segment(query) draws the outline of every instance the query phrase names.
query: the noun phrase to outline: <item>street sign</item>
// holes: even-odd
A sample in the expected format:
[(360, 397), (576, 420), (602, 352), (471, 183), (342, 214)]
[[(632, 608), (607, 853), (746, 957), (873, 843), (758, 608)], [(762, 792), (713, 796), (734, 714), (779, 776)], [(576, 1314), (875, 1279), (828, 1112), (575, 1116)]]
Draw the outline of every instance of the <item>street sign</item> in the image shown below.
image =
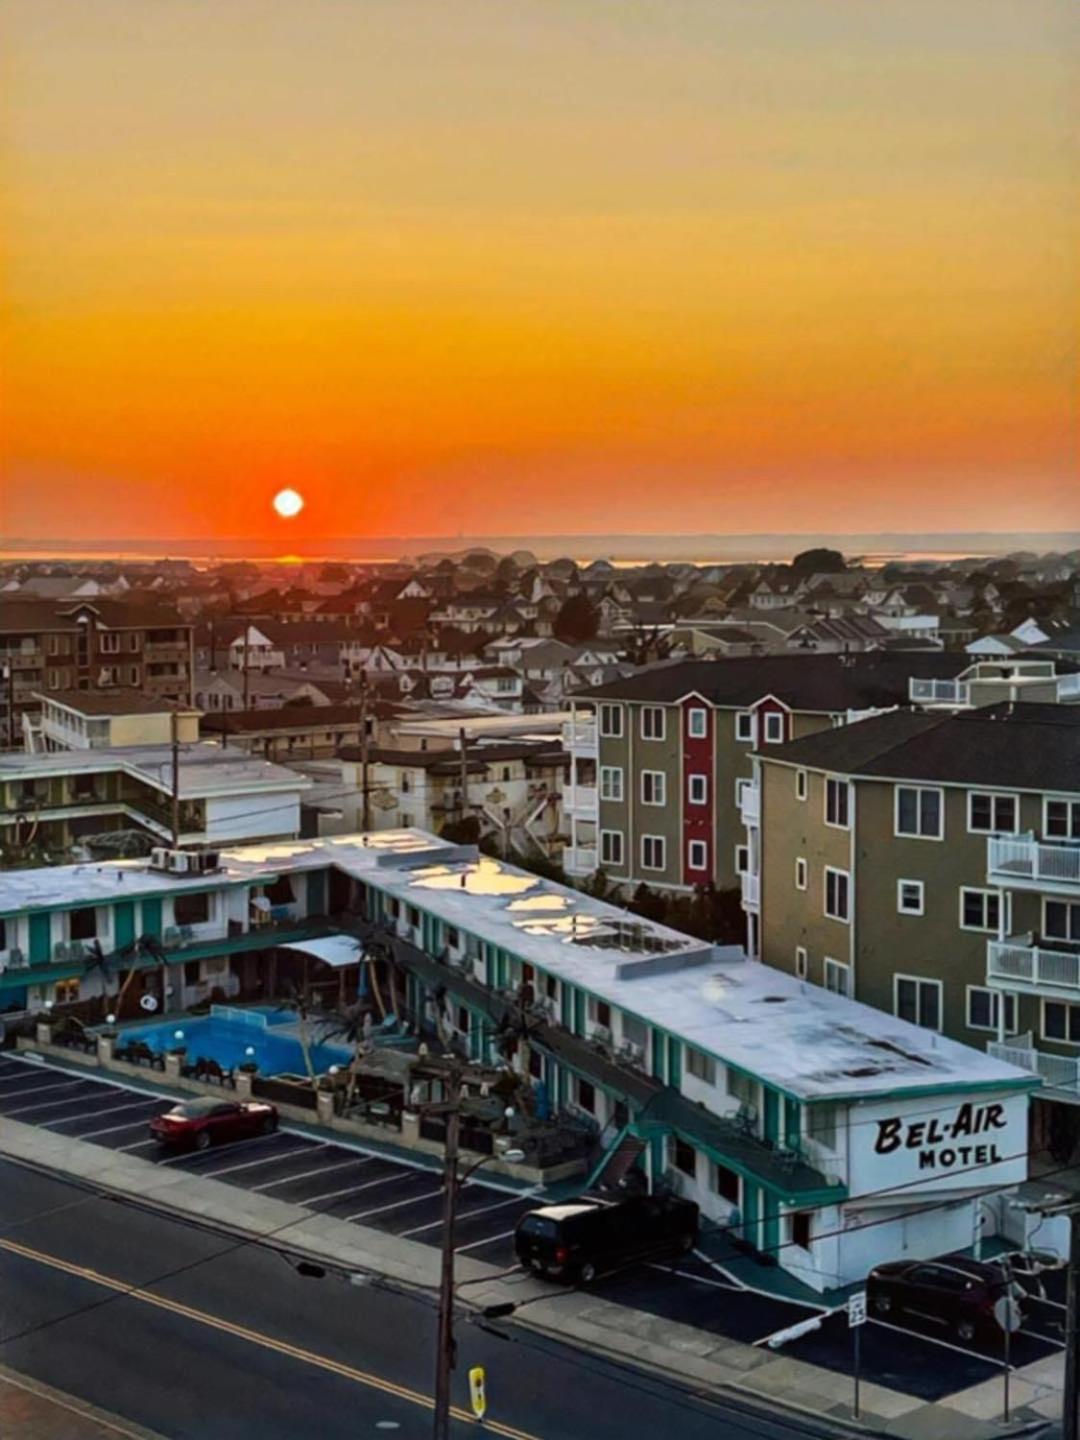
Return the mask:
[(854, 1328), (864, 1325), (867, 1320), (867, 1301), (866, 1292), (856, 1292), (850, 1296), (847, 1305), (847, 1311), (849, 1328)]
[(471, 1405), (474, 1413), (478, 1420), (483, 1420), (486, 1410), (485, 1370), (483, 1366), (473, 1366), (468, 1373)]
[(1015, 1333), (1021, 1328), (1023, 1321), (1022, 1311), (1017, 1301), (1011, 1295), (1003, 1295), (995, 1303), (993, 1310), (995, 1319), (1005, 1333)]

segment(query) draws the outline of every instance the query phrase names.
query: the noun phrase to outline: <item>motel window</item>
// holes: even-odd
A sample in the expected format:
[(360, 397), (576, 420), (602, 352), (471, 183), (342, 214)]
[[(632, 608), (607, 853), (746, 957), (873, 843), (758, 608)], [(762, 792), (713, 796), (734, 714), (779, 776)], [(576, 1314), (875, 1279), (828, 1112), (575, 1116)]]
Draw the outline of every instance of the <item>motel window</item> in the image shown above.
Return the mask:
[(87, 941), (97, 937), (97, 923), (96, 912), (93, 906), (71, 910), (69, 918), (69, 936), (70, 940)]
[(850, 785), (845, 781), (830, 778), (826, 780), (825, 795), (825, 823), (831, 826), (842, 828), (850, 828)]
[(736, 739), (741, 742), (752, 743), (754, 739), (754, 717), (751, 712), (746, 711), (737, 713), (735, 717)]
[(970, 832), (1016, 834), (1018, 822), (1018, 805), (1016, 796), (996, 794), (971, 792), (968, 797), (968, 827)]
[(183, 967), (183, 975), (184, 985), (191, 986), (197, 985), (200, 981), (200, 961), (191, 961), (185, 963)]
[(1080, 1005), (1063, 1002), (1044, 1000), (1042, 1010), (1042, 1038), (1072, 1044), (1080, 1044)]
[(943, 807), (941, 790), (934, 788), (907, 786), (896, 786), (895, 791), (895, 833), (899, 836), (940, 840), (943, 836)]
[(795, 973), (798, 979), (806, 980), (808, 973), (808, 953), (806, 947), (798, 945), (795, 949)]
[(942, 982), (918, 977), (897, 975), (894, 979), (894, 1013), (899, 1018), (929, 1029), (940, 1031), (942, 1027)]
[(960, 921), (961, 929), (997, 933), (1000, 927), (1001, 905), (1000, 897), (997, 892), (993, 891), (962, 887), (960, 891)]
[(409, 926), (415, 928), (420, 925), (420, 912), (418, 908), (411, 905), (407, 906), (407, 922)]
[(740, 1107), (756, 1112), (758, 1100), (758, 1082), (751, 1077), (729, 1067), (726, 1074), (726, 1088), (728, 1095), (735, 1099), (739, 1102)]
[(281, 875), (266, 889), (266, 895), (272, 905), (283, 905), (293, 903), (296, 897), (289, 876)]
[(916, 880), (906, 880), (902, 879), (897, 882), (897, 909), (899, 913), (910, 915), (922, 915), (924, 911), (924, 882)]
[(608, 766), (600, 766), (600, 799), (606, 802), (618, 803), (623, 801), (623, 777), (624, 773), (622, 767)]
[(2, 917), (0, 917), (0, 951), (5, 951), (9, 948), (7, 934), (7, 921)]
[(824, 963), (824, 983), (827, 990), (846, 997), (850, 997), (850, 965), (826, 956)]
[(624, 862), (623, 832), (616, 830), (600, 830), (600, 859), (601, 865), (616, 866), (622, 866)]
[(664, 806), (666, 802), (666, 775), (660, 771), (643, 770), (641, 774), (641, 800), (644, 805), (657, 806)]
[(828, 917), (844, 922), (850, 920), (850, 880), (847, 872), (826, 866), (824, 878), (824, 912)]
[(606, 703), (599, 706), (599, 734), (606, 738), (623, 738), (623, 706), (615, 704)]
[(798, 769), (795, 773), (795, 788), (797, 800), (804, 801), (807, 799), (808, 789), (808, 777), (806, 769)]
[(716, 1080), (716, 1062), (712, 1057), (691, 1046), (684, 1046), (687, 1072), (707, 1085), (714, 1085)]
[(210, 895), (206, 892), (178, 894), (174, 901), (174, 918), (177, 925), (191, 925), (207, 922), (210, 918)]
[(664, 741), (666, 732), (666, 720), (664, 708), (658, 706), (643, 706), (641, 710), (640, 731), (642, 740)]
[(713, 1163), (710, 1167), (710, 1186), (714, 1192), (734, 1206), (739, 1206), (741, 1197), (740, 1178), (736, 1172), (718, 1163)]
[(785, 716), (778, 712), (766, 712), (764, 716), (764, 739), (766, 743), (771, 744), (783, 743), (785, 739)]
[(688, 868), (692, 870), (705, 871), (708, 867), (708, 851), (707, 842), (700, 840), (694, 840), (689, 843), (688, 850)]
[(789, 1217), (790, 1240), (792, 1245), (807, 1251), (811, 1249), (812, 1225), (813, 1217), (811, 1212), (793, 1212)]
[(457, 1013), (457, 1028), (460, 1033), (467, 1035), (470, 1030), (470, 1011), (464, 1006), (459, 1006)]
[(669, 1147), (669, 1161), (674, 1168), (692, 1179), (696, 1178), (697, 1162), (697, 1154), (693, 1147), (688, 1144), (677, 1136), (671, 1136)]
[(795, 885), (798, 890), (805, 891), (808, 886), (808, 875), (807, 862), (805, 858), (800, 857), (795, 860)]
[(1080, 839), (1080, 801), (1046, 799), (1045, 803), (1044, 830), (1047, 838), (1058, 839)]
[(663, 870), (665, 866), (665, 840), (663, 836), (644, 835), (641, 842), (641, 863), (643, 869), (656, 870)]
[(596, 1092), (593, 1084), (584, 1079), (579, 1077), (576, 1082), (576, 1102), (579, 1108), (590, 1114), (595, 1114), (596, 1106)]
[(807, 1136), (826, 1149), (835, 1151), (837, 1147), (838, 1129), (838, 1107), (833, 1104), (812, 1104), (807, 1111)]
[(608, 1003), (589, 996), (587, 1000), (587, 1011), (589, 1020), (594, 1024), (610, 1029), (611, 1025), (611, 1009)]
[(740, 875), (750, 872), (749, 846), (741, 844), (735, 847), (735, 867), (736, 873)]
[(60, 1006), (75, 1004), (80, 1000), (80, 981), (76, 978), (56, 982), (53, 993), (53, 1000), (55, 1005)]
[(691, 774), (688, 778), (688, 802), (692, 805), (705, 805), (708, 801), (708, 777), (701, 774)]
[(1004, 1000), (1004, 1030), (1007, 1035), (1016, 1034), (1016, 997), (983, 987), (967, 986), (967, 1025), (969, 1029), (998, 1032), (999, 1004)]
[(687, 722), (687, 733), (692, 738), (706, 738), (708, 726), (706, 709), (698, 707), (693, 707), (688, 711)]
[(1050, 939), (1072, 942), (1080, 942), (1080, 903), (1046, 899), (1044, 903), (1044, 918), (1043, 927), (1045, 936)]

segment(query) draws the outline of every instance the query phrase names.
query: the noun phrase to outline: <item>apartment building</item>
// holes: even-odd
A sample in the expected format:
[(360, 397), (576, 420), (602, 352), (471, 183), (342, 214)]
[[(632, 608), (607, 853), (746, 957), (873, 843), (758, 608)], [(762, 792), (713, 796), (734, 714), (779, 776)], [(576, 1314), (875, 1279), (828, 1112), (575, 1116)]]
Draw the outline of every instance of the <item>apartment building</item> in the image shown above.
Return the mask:
[[(88, 997), (153, 963), (133, 952), (133, 939), (152, 934), (166, 952), (166, 970), (149, 981), (171, 1010), (184, 1003), (189, 969), (194, 986), (249, 984), (272, 972), (279, 946), (320, 951), (324, 938), (382, 933), (400, 976), (403, 1013), (428, 1038), (436, 1033), (477, 1060), (503, 1057), (536, 1087), (537, 1103), (593, 1131), (598, 1158), (588, 1182), (602, 1185), (627, 1160), (701, 1204), (704, 1214), (819, 1292), (858, 1281), (881, 1260), (934, 1255), (969, 1244), (978, 1208), (998, 1190), (1025, 1180), (1028, 1097), (1035, 1078), (1001, 1061), (777, 972), (565, 887), (412, 829), (221, 851), (209, 869), (165, 871), (141, 863), (0, 874), (0, 1008), (14, 994), (30, 1005)], [(95, 939), (117, 967), (88, 967), (84, 947)]]
[(912, 677), (951, 679), (969, 663), (964, 656), (902, 652), (869, 654), (738, 657), (655, 666), (575, 697), (565, 739), (573, 759), (565, 806), (571, 826), (571, 844), (564, 863), (570, 874), (588, 874), (599, 869), (616, 882), (679, 890), (713, 882), (718, 888), (733, 888), (752, 866), (741, 810), (743, 790), (751, 782), (753, 757), (796, 739), (880, 710), (908, 704)]
[(27, 735), (27, 751), (49, 753), (72, 750), (95, 750), (171, 744), (174, 738), (180, 743), (193, 743), (199, 739), (199, 710), (183, 705), (152, 698), (138, 691), (118, 688), (106, 691), (76, 691), (37, 695), (41, 707), (39, 724)]
[(1044, 1077), (1046, 1098), (1080, 1100), (1080, 711), (1074, 705), (1006, 703), (958, 713), (895, 712), (796, 740), (756, 756), (758, 778), (748, 795), (747, 813), (758, 863), (752, 879), (760, 915), (760, 955), (768, 965), (970, 1045), (1000, 1054)]
[(14, 748), (22, 744), (26, 726), (37, 729), (42, 693), (127, 687), (164, 700), (192, 703), (193, 627), (168, 607), (101, 597), (60, 604), (44, 600), (5, 600), (0, 608), (0, 674), (5, 692), (0, 703), (0, 746)]

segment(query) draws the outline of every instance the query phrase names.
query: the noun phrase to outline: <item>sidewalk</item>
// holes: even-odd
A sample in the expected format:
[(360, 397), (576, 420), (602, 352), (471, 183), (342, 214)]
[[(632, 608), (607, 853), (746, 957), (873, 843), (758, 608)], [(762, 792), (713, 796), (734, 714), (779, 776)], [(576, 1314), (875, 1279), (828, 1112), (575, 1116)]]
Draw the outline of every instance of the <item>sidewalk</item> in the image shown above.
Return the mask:
[[(1015, 1372), (1013, 1424), (1005, 1427), (997, 1418), (992, 1383), (933, 1404), (873, 1383), (862, 1386), (862, 1424), (850, 1420), (851, 1384), (848, 1376), (603, 1300), (585, 1291), (570, 1290), (551, 1296), (550, 1289), (520, 1271), (509, 1277), (493, 1266), (459, 1255), (456, 1275), (468, 1303), (479, 1305), (529, 1301), (513, 1321), (564, 1343), (576, 1344), (700, 1388), (739, 1393), (745, 1400), (787, 1407), (851, 1427), (853, 1433), (885, 1434), (900, 1440), (981, 1440), (1022, 1432), (1057, 1415), (1061, 1360), (1032, 1366), (1038, 1375)], [(433, 1291), (438, 1288), (440, 1257), (437, 1248), (307, 1210), (299, 1206), (122, 1154), (7, 1119), (0, 1126), (0, 1155), (82, 1179), (102, 1189), (238, 1234), (260, 1239), (346, 1270), (381, 1275), (405, 1285)]]
[(16, 1437), (20, 1440), (161, 1440), (151, 1432), (131, 1422), (109, 1414), (6, 1367), (0, 1365), (0, 1437)]

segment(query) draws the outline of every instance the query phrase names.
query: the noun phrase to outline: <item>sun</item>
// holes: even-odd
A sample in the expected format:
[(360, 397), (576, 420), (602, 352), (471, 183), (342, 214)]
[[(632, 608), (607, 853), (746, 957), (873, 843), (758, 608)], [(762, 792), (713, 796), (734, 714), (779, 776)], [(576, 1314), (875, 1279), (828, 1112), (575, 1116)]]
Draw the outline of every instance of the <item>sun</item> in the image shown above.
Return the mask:
[(304, 506), (304, 498), (295, 489), (285, 488), (274, 496), (272, 504), (278, 515), (284, 518), (293, 518), (300, 513)]

